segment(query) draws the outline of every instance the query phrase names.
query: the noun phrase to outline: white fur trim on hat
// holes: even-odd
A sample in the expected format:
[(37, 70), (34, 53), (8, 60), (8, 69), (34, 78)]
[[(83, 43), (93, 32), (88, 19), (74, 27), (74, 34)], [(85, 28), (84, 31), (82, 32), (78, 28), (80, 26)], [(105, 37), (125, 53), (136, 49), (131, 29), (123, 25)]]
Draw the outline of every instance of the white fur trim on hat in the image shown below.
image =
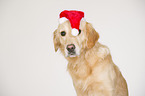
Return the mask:
[(85, 18), (82, 18), (81, 21), (86, 21)]
[(63, 17), (61, 18), (59, 18), (59, 24), (61, 24), (68, 20), (67, 18)]
[(71, 33), (73, 36), (77, 36), (79, 33), (79, 31), (77, 29), (73, 28), (71, 32)]

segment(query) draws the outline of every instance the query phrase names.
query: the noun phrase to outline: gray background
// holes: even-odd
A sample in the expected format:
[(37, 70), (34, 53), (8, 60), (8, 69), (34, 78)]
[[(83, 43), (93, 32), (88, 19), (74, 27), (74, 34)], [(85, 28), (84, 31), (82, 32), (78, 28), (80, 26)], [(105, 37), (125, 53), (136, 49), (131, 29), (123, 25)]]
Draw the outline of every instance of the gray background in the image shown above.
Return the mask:
[(67, 66), (67, 62), (61, 54), (60, 52), (55, 53), (53, 45), (53, 31), (57, 28), (58, 22), (58, 16), (61, 11), (65, 9), (76, 9), (81, 10), (85, 12), (85, 17), (88, 22), (92, 23), (95, 29), (99, 31), (100, 37), (99, 42), (100, 42), (106, 45), (110, 48), (113, 59), (115, 63), (120, 69), (122, 73), (126, 79), (128, 84), (130, 96), (145, 96), (145, 56), (145, 0), (70, 0), (29, 0), (0, 0), (0, 96), (76, 96), (75, 90), (74, 90), (71, 78), (66, 70)]

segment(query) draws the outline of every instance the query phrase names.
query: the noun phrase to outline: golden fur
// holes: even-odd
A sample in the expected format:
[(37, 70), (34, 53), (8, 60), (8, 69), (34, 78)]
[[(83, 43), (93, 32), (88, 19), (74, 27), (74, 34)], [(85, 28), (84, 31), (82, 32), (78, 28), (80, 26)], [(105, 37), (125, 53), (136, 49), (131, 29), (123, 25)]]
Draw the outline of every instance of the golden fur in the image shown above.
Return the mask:
[[(60, 24), (54, 33), (54, 43), (55, 51), (60, 50), (68, 61), (68, 70), (72, 78), (73, 82), (77, 95), (78, 96), (128, 96), (128, 91), (126, 82), (118, 68), (113, 62), (108, 48), (98, 42), (99, 36), (99, 35), (95, 30), (90, 23), (83, 21), (81, 21), (80, 25), (80, 29), (83, 31), (77, 36), (72, 36), (71, 33), (71, 27), (69, 21), (67, 21), (62, 24)], [(73, 44), (77, 46), (76, 51), (76, 55), (75, 57), (71, 57), (67, 56), (66, 46), (69, 44)], [(59, 32), (64, 31), (66, 32), (66, 36), (61, 36)]]

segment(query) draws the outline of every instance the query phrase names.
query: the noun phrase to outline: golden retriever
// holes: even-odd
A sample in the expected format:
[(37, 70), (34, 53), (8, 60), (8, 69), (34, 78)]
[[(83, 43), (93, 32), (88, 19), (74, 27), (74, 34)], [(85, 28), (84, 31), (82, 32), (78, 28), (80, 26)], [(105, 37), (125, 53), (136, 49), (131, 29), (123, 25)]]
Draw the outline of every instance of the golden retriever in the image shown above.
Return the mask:
[(85, 21), (81, 21), (80, 24), (80, 32), (78, 36), (73, 36), (71, 33), (71, 26), (69, 21), (65, 21), (64, 23), (60, 24), (53, 34), (55, 36), (53, 37), (54, 43), (55, 51), (60, 50), (64, 56), (68, 61), (68, 70), (72, 78), (73, 82), (77, 95), (78, 96), (128, 96), (128, 91), (127, 84), (121, 73), (118, 68), (113, 62), (108, 48), (98, 42), (99, 36), (99, 35), (92, 26), (91, 24)]

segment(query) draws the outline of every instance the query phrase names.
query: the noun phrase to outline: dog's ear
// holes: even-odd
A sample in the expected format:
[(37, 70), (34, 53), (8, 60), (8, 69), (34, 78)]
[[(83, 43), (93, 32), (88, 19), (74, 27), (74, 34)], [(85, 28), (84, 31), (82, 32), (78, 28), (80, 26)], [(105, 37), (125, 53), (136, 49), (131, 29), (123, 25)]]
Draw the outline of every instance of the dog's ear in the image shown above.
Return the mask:
[(95, 30), (90, 23), (87, 22), (86, 24), (86, 28), (87, 42), (87, 48), (89, 48), (89, 49), (93, 47), (98, 40), (99, 39), (99, 35)]
[(60, 43), (59, 39), (57, 35), (57, 29), (56, 29), (53, 34), (53, 39), (55, 51), (56, 53), (57, 51), (58, 50), (60, 46)]

